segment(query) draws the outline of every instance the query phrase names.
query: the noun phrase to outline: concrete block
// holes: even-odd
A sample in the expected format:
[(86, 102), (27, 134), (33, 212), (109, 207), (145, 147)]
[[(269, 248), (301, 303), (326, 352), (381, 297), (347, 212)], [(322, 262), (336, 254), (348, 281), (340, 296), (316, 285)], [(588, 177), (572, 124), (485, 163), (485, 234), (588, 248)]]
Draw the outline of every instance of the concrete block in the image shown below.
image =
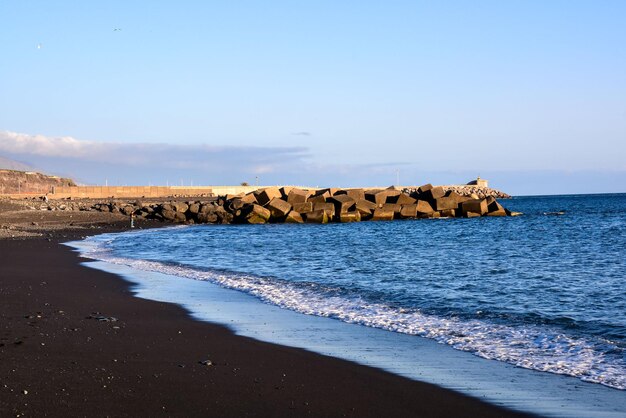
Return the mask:
[(373, 213), (372, 220), (377, 221), (387, 220), (389, 221), (394, 219), (394, 211), (381, 208), (376, 208)]
[(366, 220), (370, 218), (372, 216), (373, 212), (377, 207), (376, 204), (364, 199), (361, 199), (357, 201), (356, 205), (356, 209), (361, 215), (362, 220)]
[(408, 205), (415, 204), (417, 200), (413, 198), (406, 194), (402, 193), (401, 194), (397, 196), (394, 203), (402, 205)]
[(256, 204), (254, 204), (249, 206), (249, 211), (245, 217), (246, 221), (251, 224), (263, 224), (268, 222), (271, 216), (270, 210)]
[[(432, 187), (431, 188), (427, 188), (423, 191), (418, 193), (417, 199), (421, 200), (425, 200), (434, 201), (434, 200), (445, 196), (445, 192), (442, 186)], [(417, 190), (421, 190), (421, 189), (426, 186), (422, 186)]]
[(365, 191), (362, 189), (346, 189), (346, 194), (351, 197), (356, 201), (358, 201), (362, 199), (365, 199)]
[(400, 214), (401, 218), (407, 219), (408, 218), (416, 218), (417, 216), (417, 204), (405, 204), (407, 205), (402, 205), (402, 210), (401, 208)]
[(388, 203), (386, 203), (379, 207), (386, 211), (393, 211), (397, 218), (401, 214), (402, 205), (398, 204)]
[(299, 212), (292, 210), (287, 214), (287, 215), (284, 222), (287, 223), (303, 223), (304, 221), (302, 216)]
[(458, 206), (458, 201), (454, 198), (444, 197), (440, 197), (435, 199), (434, 204), (433, 206), (435, 210), (439, 211), (451, 209), (456, 209)]
[(454, 191), (448, 191), (445, 196), (449, 198), (450, 199), (455, 199), (458, 203), (459, 204), (465, 201), (470, 200), (471, 200), (471, 198), (460, 194)]
[(256, 192), (256, 199), (259, 205), (264, 206), (268, 204), (272, 199), (277, 198), (281, 198), (282, 194), (278, 188), (274, 187), (269, 187), (271, 188), (266, 188)]
[(308, 198), (311, 194), (311, 192), (300, 189), (293, 188), (289, 193), (287, 197), (287, 202), (293, 205), (296, 203), (302, 203), (306, 202)]
[(378, 190), (366, 191), (365, 194), (366, 199), (378, 205), (381, 205), (387, 203), (393, 203), (401, 193), (399, 190), (391, 189), (387, 189), (383, 190)]
[(293, 187), (285, 186), (284, 186), (279, 189), (281, 193), (281, 198), (286, 201), (287, 201), (289, 194), (292, 189), (294, 189)]
[(440, 213), (441, 217), (451, 218), (455, 217), (456, 213), (455, 209), (448, 209), (444, 210), (441, 210)]
[(311, 202), (304, 202), (300, 203), (293, 203), (292, 205), (292, 209), (297, 212), (301, 214), (307, 213), (313, 211), (313, 203)]
[(432, 184), (428, 183), (428, 184), (423, 185), (418, 188), (418, 193), (424, 193), (432, 189), (433, 188)]
[(423, 200), (417, 200), (416, 204), (417, 208), (417, 213), (420, 214), (429, 214), (434, 212), (434, 210), (430, 202)]
[(331, 197), (326, 200), (327, 203), (332, 203), (335, 207), (335, 213), (340, 214), (348, 212), (354, 209), (356, 205), (356, 201), (351, 197), (346, 194), (342, 194), (340, 195), (335, 195)]
[(248, 193), (240, 198), (240, 199), (243, 203), (250, 204), (258, 204), (258, 202), (254, 193)]
[(503, 209), (490, 212), (487, 213), (486, 216), (495, 217), (502, 217), (507, 216), (506, 210), (503, 207)]
[(327, 217), (331, 220), (334, 218), (335, 214), (335, 205), (331, 203), (325, 203), (327, 202), (323, 203), (314, 203), (314, 211), (320, 210), (324, 210), (327, 214)]
[(241, 193), (237, 194), (227, 194), (224, 196), (225, 200), (232, 200), (237, 199), (242, 197), (244, 195)]
[(487, 208), (488, 208), (488, 212), (494, 212), (499, 211), (504, 209), (492, 196), (486, 198)]
[(348, 212), (342, 213), (339, 215), (339, 219), (341, 223), (356, 222), (360, 222), (361, 220), (361, 216), (360, 212), (356, 211), (352, 212)]
[(318, 194), (320, 195), (312, 195), (307, 198), (307, 202), (310, 202), (314, 204), (319, 203), (325, 203), (327, 197), (331, 197), (329, 195), (327, 196), (323, 194)]
[(304, 215), (306, 224), (307, 223), (316, 223), (323, 224), (328, 223), (329, 219), (329, 218), (325, 210), (315, 210)]
[(488, 212), (488, 208), (487, 204), (486, 199), (482, 199), (478, 200), (469, 200), (461, 203), (460, 207), (462, 215), (464, 215), (468, 212), (473, 212), (482, 215), (486, 214)]
[(277, 219), (285, 217), (293, 207), (289, 203), (285, 201), (280, 198), (274, 198), (265, 206), (270, 211), (272, 219)]
[(473, 212), (467, 212), (463, 215), (467, 218), (481, 217), (481, 214)]

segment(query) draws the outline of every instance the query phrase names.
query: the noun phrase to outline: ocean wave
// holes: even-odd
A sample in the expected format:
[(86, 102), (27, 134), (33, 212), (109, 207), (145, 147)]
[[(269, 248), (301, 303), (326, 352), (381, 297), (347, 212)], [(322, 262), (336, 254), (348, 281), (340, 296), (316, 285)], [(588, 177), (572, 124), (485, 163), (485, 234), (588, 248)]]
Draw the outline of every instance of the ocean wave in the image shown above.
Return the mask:
[(332, 318), (346, 322), (383, 329), (390, 331), (429, 338), (484, 358), (502, 361), (523, 368), (577, 377), (584, 381), (600, 384), (617, 389), (626, 390), (626, 363), (623, 349), (607, 339), (582, 337), (564, 334), (562, 330), (541, 324), (507, 325), (492, 323), (487, 320), (437, 316), (423, 313), (416, 309), (400, 308), (381, 303), (373, 303), (353, 295), (348, 295), (335, 288), (314, 283), (300, 282), (296, 283), (275, 278), (197, 269), (158, 262), (117, 257), (107, 250), (112, 241), (101, 236), (90, 239), (90, 244), (82, 249), (82, 256), (145, 271), (157, 272), (184, 278), (211, 282), (227, 288), (243, 291), (271, 304), (305, 314)]

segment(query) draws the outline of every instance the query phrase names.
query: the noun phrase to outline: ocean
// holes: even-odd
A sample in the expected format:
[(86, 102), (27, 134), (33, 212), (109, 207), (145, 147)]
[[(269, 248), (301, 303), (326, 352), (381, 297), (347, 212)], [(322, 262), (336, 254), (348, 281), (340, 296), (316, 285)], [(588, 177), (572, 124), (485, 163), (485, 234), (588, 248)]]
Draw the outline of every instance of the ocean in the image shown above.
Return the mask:
[[(75, 244), (85, 256), (100, 261), (93, 266), (134, 278), (139, 296), (181, 303), (199, 319), (225, 323), (241, 334), (343, 357), (480, 396), (497, 403), (546, 415), (568, 416), (618, 416), (626, 414), (626, 194), (519, 197), (500, 202), (508, 209), (525, 213), (521, 217), (460, 219), (434, 219), (318, 225), (199, 225), (100, 235)], [(245, 316), (221, 304), (206, 291), (218, 288), (237, 291), (246, 299)], [(450, 368), (458, 359), (469, 375), (485, 375), (483, 383), (457, 376), (445, 378), (445, 365), (428, 366), (425, 351), (438, 363), (441, 356), (449, 358)], [(328, 337), (336, 330), (371, 345), (352, 351), (344, 337)], [(558, 404), (570, 398), (580, 402), (567, 408)], [(511, 383), (492, 382), (499, 372)], [(240, 296), (222, 296), (232, 301)]]

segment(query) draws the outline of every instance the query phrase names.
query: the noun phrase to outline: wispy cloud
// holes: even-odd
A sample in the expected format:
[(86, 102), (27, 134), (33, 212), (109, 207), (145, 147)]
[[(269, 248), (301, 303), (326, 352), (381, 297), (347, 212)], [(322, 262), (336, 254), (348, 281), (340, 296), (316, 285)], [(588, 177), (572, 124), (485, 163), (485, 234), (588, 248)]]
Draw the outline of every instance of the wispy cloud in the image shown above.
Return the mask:
[(292, 135), (297, 136), (311, 136), (311, 133), (306, 131), (302, 131), (300, 132), (296, 132), (292, 133)]
[(86, 162), (102, 163), (140, 167), (162, 167), (178, 169), (214, 169), (220, 167), (230, 167), (234, 170), (268, 173), (302, 161), (307, 155), (307, 149), (303, 147), (249, 147), (202, 145), (181, 145), (157, 143), (127, 143), (81, 140), (70, 137), (53, 137), (4, 131), (0, 133), (0, 153), (33, 157), (56, 158)]
[(304, 165), (309, 151), (304, 147), (256, 147), (218, 146), (206, 144), (196, 145), (183, 145), (156, 143), (129, 143), (83, 140), (70, 137), (53, 137), (4, 131), (0, 131), (0, 153), (32, 162), (37, 166), (61, 174), (70, 175), (87, 182), (99, 181), (106, 174), (108, 179), (116, 173), (125, 179), (136, 179), (135, 182), (148, 181), (164, 181), (178, 177), (195, 178), (199, 179), (210, 178), (216, 181), (232, 178), (236, 180), (261, 174), (282, 173), (293, 171)]

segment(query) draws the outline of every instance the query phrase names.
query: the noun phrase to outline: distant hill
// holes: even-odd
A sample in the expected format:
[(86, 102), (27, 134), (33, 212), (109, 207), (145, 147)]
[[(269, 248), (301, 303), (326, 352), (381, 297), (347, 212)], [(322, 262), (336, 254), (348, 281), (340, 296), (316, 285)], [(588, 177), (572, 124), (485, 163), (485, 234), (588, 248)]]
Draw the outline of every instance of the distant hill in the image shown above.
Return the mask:
[(72, 179), (57, 177), (30, 171), (22, 171), (7, 169), (0, 169), (0, 194), (16, 194), (20, 193), (39, 194), (44, 194), (50, 192), (54, 186), (74, 186), (76, 185)]
[(4, 157), (0, 156), (0, 169), (14, 170), (21, 171), (34, 171), (34, 168), (25, 163), (17, 161)]

